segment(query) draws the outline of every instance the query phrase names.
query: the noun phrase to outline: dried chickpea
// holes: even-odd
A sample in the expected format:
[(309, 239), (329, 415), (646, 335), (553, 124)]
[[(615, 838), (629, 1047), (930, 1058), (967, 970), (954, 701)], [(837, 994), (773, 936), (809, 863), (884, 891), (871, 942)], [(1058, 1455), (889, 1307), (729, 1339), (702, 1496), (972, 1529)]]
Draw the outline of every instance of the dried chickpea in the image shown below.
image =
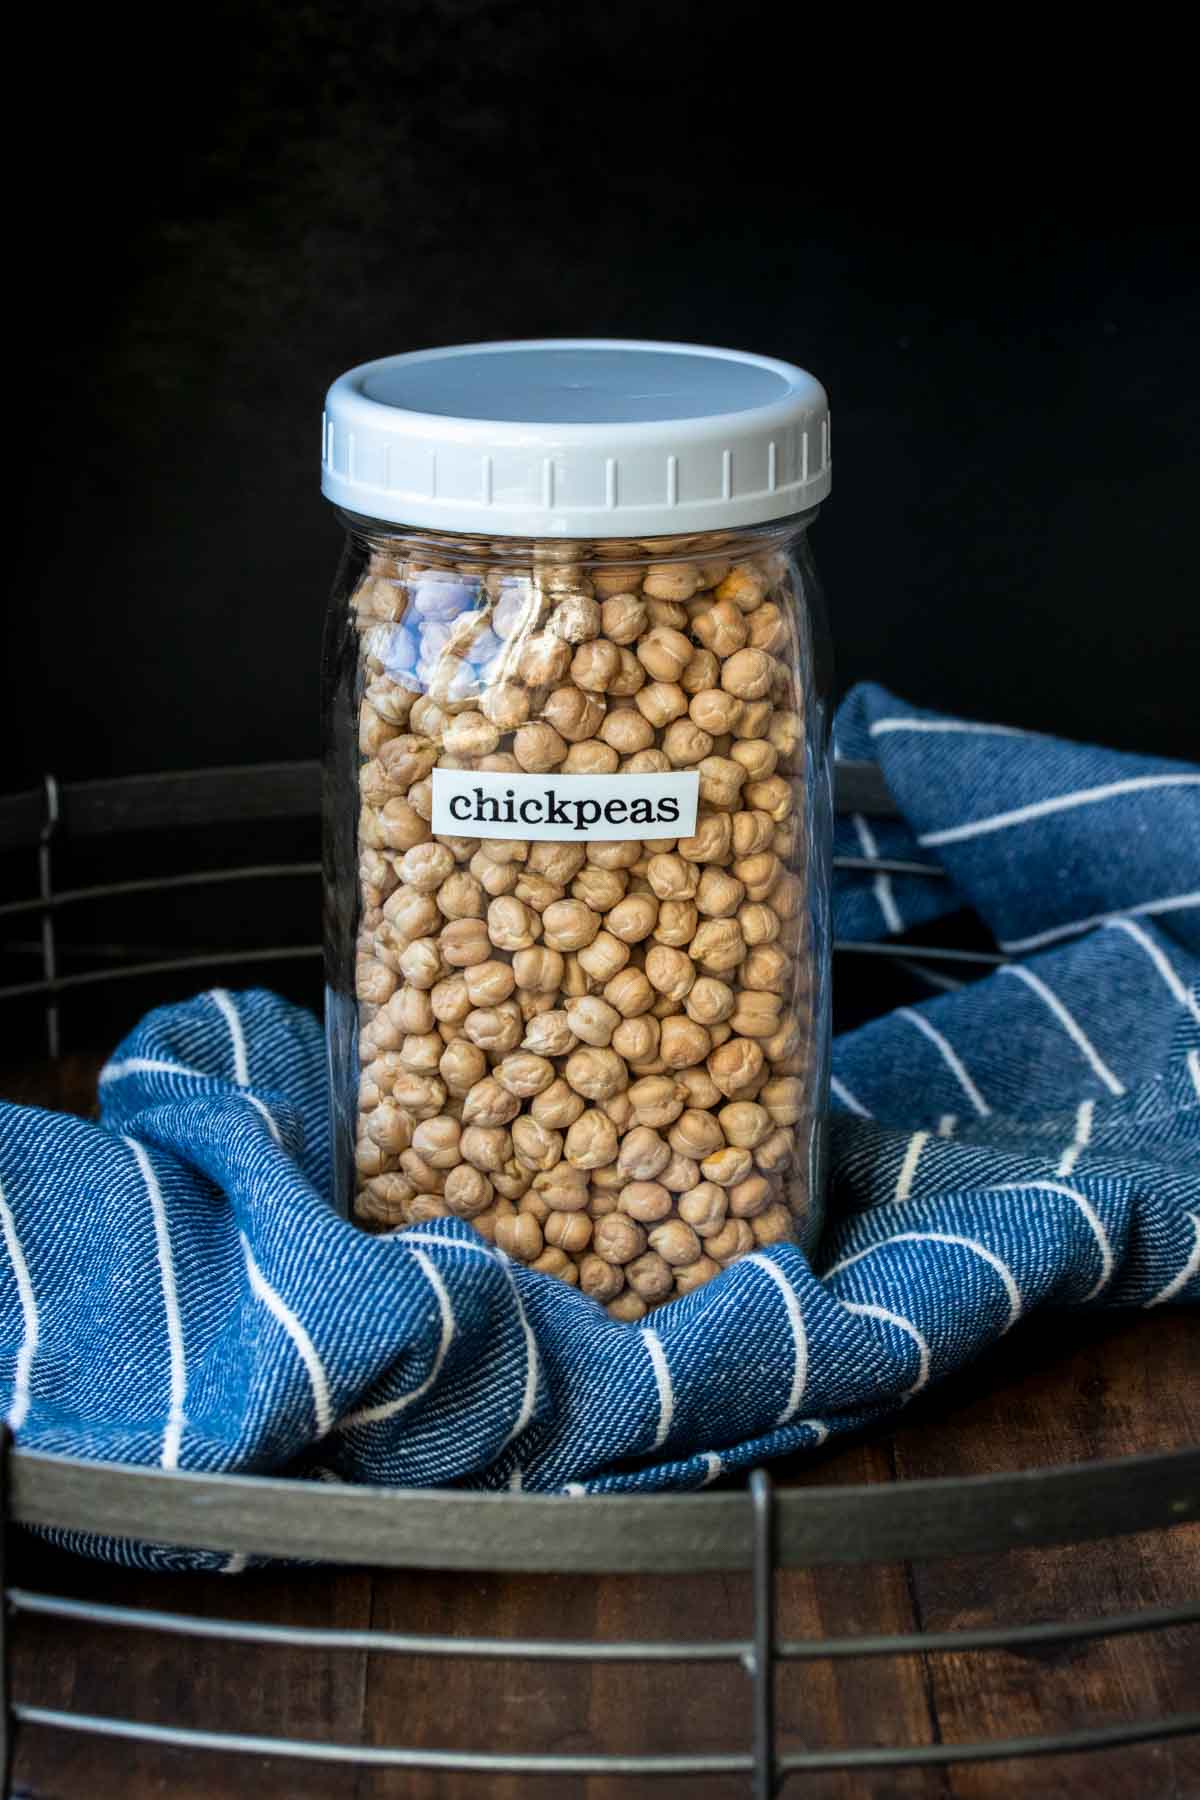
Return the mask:
[(712, 1048), (710, 1034), (704, 1026), (683, 1015), (674, 1015), (661, 1021), (660, 1058), (669, 1070), (677, 1070), (703, 1063)]
[(451, 1213), (464, 1218), (472, 1218), (492, 1203), (493, 1190), (490, 1182), (482, 1172), (467, 1163), (460, 1163), (447, 1173), (443, 1195), (445, 1202)]
[(527, 687), (536, 689), (549, 686), (562, 680), (569, 671), (572, 654), (569, 644), (560, 636), (545, 635), (529, 638), (522, 648), (518, 662), (518, 674)]
[(588, 1205), (588, 1179), (586, 1171), (576, 1167), (570, 1161), (561, 1161), (550, 1170), (536, 1174), (533, 1180), (533, 1188), (553, 1211), (583, 1211)]
[(606, 869), (628, 869), (640, 860), (642, 845), (635, 841), (613, 840), (589, 843), (586, 854), (589, 862)]
[(527, 1099), (545, 1091), (556, 1079), (554, 1064), (544, 1057), (524, 1050), (506, 1055), (494, 1071), (494, 1078), (501, 1087), (519, 1099)]
[(542, 916), (545, 943), (550, 949), (570, 951), (582, 949), (592, 942), (600, 928), (602, 918), (584, 903), (577, 900), (563, 900), (550, 905)]
[(592, 1242), (596, 1255), (611, 1263), (626, 1265), (644, 1253), (647, 1241), (644, 1229), (624, 1212), (614, 1211), (595, 1223)]
[(618, 904), (627, 891), (628, 875), (622, 869), (606, 869), (587, 864), (574, 879), (571, 890), (572, 897), (581, 900), (595, 912), (605, 913)]
[(478, 1169), (488, 1173), (500, 1170), (511, 1156), (511, 1136), (505, 1128), (472, 1125), (463, 1130), (460, 1140), (460, 1147), (463, 1159)]
[(704, 1240), (704, 1251), (717, 1262), (724, 1263), (743, 1255), (754, 1248), (756, 1240), (752, 1224), (744, 1218), (730, 1217), (720, 1231)]
[(730, 1203), (726, 1190), (711, 1181), (705, 1181), (681, 1196), (678, 1205), (679, 1216), (702, 1240), (713, 1236), (723, 1229)]
[(653, 935), (656, 941), (674, 948), (680, 948), (690, 944), (699, 925), (699, 913), (697, 907), (689, 900), (666, 900), (660, 902), (658, 918)]
[[(646, 1302), (653, 1303), (666, 1298), (674, 1292), (674, 1273), (671, 1264), (654, 1248), (625, 1265), (625, 1277), (630, 1289)], [(655, 1236), (652, 1231), (650, 1238), (652, 1244)]]
[(622, 1016), (617, 1008), (598, 996), (588, 995), (571, 1001), (566, 1010), (568, 1022), (574, 1037), (591, 1046), (607, 1047)]
[(652, 895), (641, 895), (635, 894), (618, 903), (607, 915), (606, 930), (626, 944), (639, 943), (653, 931), (658, 916), (658, 902)]
[(640, 1180), (627, 1183), (621, 1188), (619, 1196), (619, 1209), (640, 1223), (644, 1224), (657, 1223), (670, 1215), (673, 1204), (670, 1193), (665, 1186), (653, 1181)]
[(763, 1245), (787, 1240), (792, 1234), (792, 1220), (787, 1208), (778, 1203), (769, 1207), (749, 1221), (756, 1242)]
[(655, 1057), (658, 1052), (660, 1036), (659, 1022), (650, 1015), (643, 1013), (635, 1016), (623, 1018), (613, 1032), (610, 1042), (613, 1049), (630, 1065), (637, 1065)]
[(777, 752), (767, 739), (753, 737), (742, 738), (731, 747), (730, 757), (746, 770), (747, 779), (752, 782), (760, 781), (774, 775), (778, 760)]
[(757, 740), (762, 738), (766, 732), (773, 709), (770, 698), (744, 702), (733, 734), (740, 740)]
[(601, 1303), (612, 1302), (621, 1292), (624, 1285), (624, 1277), (620, 1266), (607, 1261), (593, 1253), (584, 1256), (579, 1266), (579, 1285), (582, 1292)]
[(487, 1059), (483, 1051), (465, 1038), (456, 1038), (445, 1048), (438, 1065), (439, 1076), (449, 1093), (463, 1098), (478, 1081), (482, 1080), (487, 1071)]
[(527, 1213), (517, 1213), (511, 1216), (497, 1219), (494, 1243), (505, 1253), (524, 1262), (531, 1263), (541, 1255), (543, 1248), (543, 1234), (537, 1220)]
[(710, 1112), (687, 1107), (681, 1114), (667, 1136), (670, 1149), (683, 1156), (699, 1162), (724, 1147), (724, 1137), (718, 1122)]
[(728, 1189), (728, 1202), (730, 1214), (735, 1217), (748, 1219), (752, 1218), (765, 1209), (771, 1202), (773, 1190), (769, 1181), (762, 1174), (750, 1176)]
[(715, 600), (694, 615), (691, 621), (691, 631), (702, 645), (723, 660), (732, 656), (746, 645), (751, 637), (747, 621), (740, 610), (729, 601)]
[(500, 949), (512, 952), (531, 948), (536, 940), (535, 917), (531, 909), (513, 894), (492, 900), (487, 910), (487, 935), (491, 943)]
[(619, 766), (620, 772), (628, 774), (656, 774), (669, 772), (671, 765), (664, 751), (657, 749), (647, 749), (624, 759)]
[(670, 1146), (650, 1127), (636, 1126), (621, 1140), (617, 1158), (617, 1169), (626, 1180), (653, 1180), (670, 1159)]
[(563, 1154), (574, 1168), (605, 1168), (617, 1153), (617, 1129), (606, 1113), (594, 1110), (580, 1113), (578, 1119), (567, 1130), (567, 1138), (563, 1139)]
[(688, 767), (703, 763), (713, 749), (713, 738), (689, 718), (681, 716), (667, 726), (662, 739), (662, 749), (674, 767)]
[(710, 754), (698, 764), (700, 800), (702, 804), (728, 811), (734, 810), (739, 804), (739, 797), (747, 774), (741, 765), (726, 757)]
[(591, 1242), (594, 1223), (585, 1212), (551, 1212), (544, 1222), (543, 1233), (546, 1243), (565, 1252), (570, 1256), (577, 1257), (587, 1250)]
[(638, 1124), (660, 1129), (672, 1124), (679, 1116), (686, 1104), (686, 1091), (671, 1074), (644, 1076), (626, 1091), (632, 1115)]
[(563, 640), (569, 644), (579, 644), (595, 638), (599, 633), (601, 621), (599, 606), (591, 596), (581, 592), (568, 595), (552, 612), (546, 626), (547, 633)]
[(730, 1187), (745, 1179), (753, 1170), (753, 1159), (749, 1150), (742, 1147), (727, 1146), (701, 1160), (701, 1171), (705, 1180), (714, 1182), (721, 1186)]
[(648, 748), (654, 741), (654, 725), (634, 706), (624, 706), (617, 710), (610, 711), (599, 728), (598, 735), (601, 741), (622, 756), (628, 756)]
[(510, 732), (518, 729), (528, 721), (530, 712), (530, 699), (527, 689), (515, 683), (502, 683), (487, 689), (481, 697), (478, 707), (484, 718), (502, 732)]
[(748, 781), (742, 793), (745, 806), (767, 813), (777, 824), (786, 819), (793, 808), (794, 796), (792, 784), (782, 776), (774, 775), (764, 780)]
[(448, 965), (455, 968), (464, 968), (489, 961), (491, 948), (488, 931), (482, 920), (464, 919), (451, 922), (444, 927), (437, 940), (441, 956)]
[(732, 822), (727, 812), (711, 812), (700, 815), (697, 820), (697, 830), (691, 837), (678, 840), (678, 854), (687, 861), (700, 864), (708, 863), (725, 864), (731, 860), (732, 837)]
[(614, 773), (619, 765), (618, 753), (608, 745), (594, 737), (578, 744), (572, 744), (562, 765), (562, 771), (566, 774), (601, 775)]
[(735, 969), (744, 958), (746, 949), (740, 926), (735, 919), (715, 918), (701, 923), (690, 946), (690, 956), (707, 974), (724, 975)]
[(443, 732), (443, 743), (445, 750), (455, 755), (480, 756), (490, 753), (498, 747), (500, 734), (496, 726), (479, 712), (465, 712), (451, 719)]
[(573, 657), (571, 665), (571, 678), (577, 688), (593, 693), (606, 693), (612, 680), (617, 674), (621, 666), (620, 652), (616, 644), (601, 636), (582, 644)]
[(648, 622), (645, 602), (633, 591), (620, 591), (607, 597), (601, 605), (601, 629), (605, 638), (612, 643), (623, 647), (632, 644), (646, 631)]
[(753, 563), (735, 564), (716, 589), (716, 599), (731, 602), (745, 612), (750, 612), (762, 602), (769, 585), (764, 571)]
[(740, 1148), (753, 1149), (763, 1142), (771, 1133), (773, 1126), (771, 1118), (764, 1107), (750, 1101), (735, 1101), (722, 1108), (717, 1116), (728, 1145)]
[(655, 625), (637, 642), (636, 655), (653, 682), (676, 683), (693, 656), (693, 645), (684, 633), (667, 625)]
[(681, 1217), (666, 1221), (649, 1232), (649, 1245), (671, 1267), (683, 1267), (695, 1262), (702, 1253), (701, 1241), (693, 1229)]
[(545, 772), (555, 767), (565, 759), (568, 746), (557, 729), (547, 723), (531, 723), (520, 728), (513, 739), (513, 752), (522, 769), (530, 773)]
[(524, 1170), (543, 1171), (553, 1168), (562, 1157), (564, 1142), (562, 1135), (537, 1123), (529, 1113), (523, 1113), (512, 1122), (511, 1133), (514, 1157)]
[(493, 897), (512, 892), (519, 878), (519, 871), (516, 865), (497, 863), (480, 849), (472, 858), (469, 866), (472, 877), (478, 881), (483, 893)]
[(656, 681), (639, 689), (634, 697), (637, 709), (653, 728), (661, 729), (688, 712), (687, 697), (681, 687), (671, 682)]
[(440, 1116), (419, 1122), (413, 1131), (412, 1148), (433, 1170), (450, 1170), (461, 1161), (459, 1146), (461, 1128), (458, 1121), (448, 1116)]
[(520, 1099), (492, 1077), (485, 1077), (474, 1084), (463, 1099), (462, 1117), (464, 1125), (502, 1126), (514, 1119), (520, 1111)]
[(600, 930), (590, 943), (578, 952), (578, 961), (588, 976), (599, 982), (606, 982), (627, 965), (631, 954), (628, 946), (606, 930)]
[(720, 1092), (730, 1098), (739, 1097), (755, 1086), (764, 1066), (764, 1053), (757, 1041), (734, 1036), (712, 1052), (707, 1065), (709, 1075)]
[(606, 984), (604, 990), (604, 1000), (624, 1019), (635, 1018), (650, 1010), (654, 1003), (654, 991), (645, 973), (634, 967), (626, 967), (613, 976)]
[(645, 685), (646, 677), (644, 669), (630, 649), (621, 648), (619, 653), (620, 659), (618, 671), (610, 681), (608, 692), (609, 699), (626, 699), (635, 695)]

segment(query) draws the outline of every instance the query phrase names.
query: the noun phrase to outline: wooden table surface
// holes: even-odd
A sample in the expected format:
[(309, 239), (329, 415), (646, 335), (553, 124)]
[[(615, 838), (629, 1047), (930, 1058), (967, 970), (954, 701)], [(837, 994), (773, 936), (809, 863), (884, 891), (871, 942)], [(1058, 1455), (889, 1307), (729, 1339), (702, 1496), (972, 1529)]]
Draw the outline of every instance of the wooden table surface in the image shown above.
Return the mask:
[[(730, 1665), (547, 1665), (235, 1646), (24, 1618), (15, 1627), (13, 1698), (31, 1704), (205, 1727), (384, 1744), (594, 1753), (744, 1749), (750, 1738), (750, 1683)], [(990, 1472), (1184, 1447), (1200, 1437), (1200, 1330), (1193, 1315), (1163, 1311), (1147, 1315), (1058, 1313), (1026, 1322), (995, 1351), (915, 1404), (892, 1429), (775, 1467), (776, 1480), (793, 1485), (882, 1482)], [(690, 1637), (747, 1635), (750, 1624), (749, 1580), (744, 1575), (564, 1577), (288, 1569), (230, 1576), (155, 1576), (89, 1563), (17, 1534), (10, 1546), (9, 1579), (23, 1586), (129, 1605), (311, 1625), (502, 1636)], [(1064, 1731), (1200, 1706), (1200, 1626), (1023, 1651), (787, 1664), (778, 1675), (778, 1715), (783, 1749), (941, 1742)], [(1170, 1604), (1200, 1595), (1200, 1522), (1166, 1532), (1046, 1551), (780, 1574), (777, 1627), (781, 1638), (957, 1628), (1093, 1615)], [(696, 1793), (698, 1800), (745, 1800), (745, 1779), (499, 1778), (312, 1765), (279, 1758), (208, 1755), (26, 1728), (19, 1733), (12, 1793), (35, 1800), (131, 1800), (282, 1796), (289, 1800), (537, 1800), (643, 1800)], [(855, 1776), (794, 1777), (783, 1791), (797, 1800), (1039, 1800), (1090, 1793), (1098, 1800), (1200, 1800), (1200, 1738), (1081, 1756)], [(3, 1096), (87, 1112), (97, 1063), (74, 1058), (0, 1082)]]

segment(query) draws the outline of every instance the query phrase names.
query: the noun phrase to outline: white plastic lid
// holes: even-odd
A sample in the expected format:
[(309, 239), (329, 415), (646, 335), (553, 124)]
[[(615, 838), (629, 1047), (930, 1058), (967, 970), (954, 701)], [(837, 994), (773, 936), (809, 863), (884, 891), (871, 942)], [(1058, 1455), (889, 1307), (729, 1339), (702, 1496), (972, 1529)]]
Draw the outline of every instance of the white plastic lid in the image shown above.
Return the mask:
[(785, 362), (735, 351), (683, 344), (612, 340), (565, 339), (487, 343), (421, 351), (366, 363), (343, 374), (329, 389), (323, 423), (323, 493), (347, 511), (409, 526), (500, 536), (587, 538), (642, 537), (736, 527), (797, 514), (826, 498), (831, 478), (829, 410), (824, 389), (809, 373)]

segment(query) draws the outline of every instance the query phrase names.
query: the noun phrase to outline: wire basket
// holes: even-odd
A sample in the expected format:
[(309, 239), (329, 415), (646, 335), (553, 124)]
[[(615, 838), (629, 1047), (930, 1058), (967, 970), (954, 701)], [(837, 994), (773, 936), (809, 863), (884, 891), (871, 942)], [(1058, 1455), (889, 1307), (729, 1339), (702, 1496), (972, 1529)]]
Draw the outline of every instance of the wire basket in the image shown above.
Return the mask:
[[(343, 1487), (97, 1464), (17, 1450), (0, 1444), (2, 1518), (21, 1525), (168, 1543), (193, 1548), (390, 1568), (587, 1573), (740, 1571), (751, 1582), (752, 1627), (745, 1637), (686, 1640), (498, 1638), (310, 1628), (108, 1605), (10, 1586), (0, 1566), (3, 1792), (8, 1793), (15, 1732), (24, 1724), (213, 1752), (246, 1752), (368, 1767), (521, 1776), (661, 1776), (685, 1784), (705, 1776), (745, 1777), (747, 1793), (764, 1800), (795, 1775), (930, 1768), (1111, 1749), (1200, 1733), (1200, 1710), (1038, 1736), (889, 1747), (781, 1750), (775, 1723), (776, 1672), (783, 1663), (1003, 1650), (1027, 1651), (1129, 1633), (1149, 1633), (1200, 1621), (1200, 1600), (1090, 1618), (934, 1632), (779, 1639), (774, 1619), (778, 1570), (889, 1561), (922, 1561), (1166, 1530), (1200, 1518), (1200, 1450), (952, 1480), (781, 1490), (759, 1469), (743, 1489), (704, 1494), (591, 1496), (583, 1507), (546, 1497)], [(722, 1753), (583, 1755), (373, 1746), (173, 1725), (9, 1702), (8, 1640), (22, 1616), (166, 1633), (185, 1639), (448, 1658), (529, 1659), (545, 1663), (726, 1663), (740, 1668), (751, 1685), (751, 1741)], [(285, 820), (312, 824), (320, 794), (316, 763), (208, 771), (62, 786), (48, 776), (41, 789), (0, 800), (0, 855), (35, 857), (38, 894), (0, 904), (0, 920), (37, 922), (37, 937), (4, 946), (10, 956), (36, 957), (40, 973), (0, 986), (0, 1000), (42, 1008), (48, 1054), (63, 1053), (63, 1001), (123, 983), (237, 966), (287, 964), (315, 967), (321, 946), (307, 941), (173, 947), (160, 956), (127, 944), (95, 948), (90, 967), (62, 967), (89, 947), (61, 933), (60, 920), (112, 900), (243, 886), (315, 881), (319, 866), (305, 855), (63, 886), (55, 881), (64, 850), (121, 832), (172, 832)], [(914, 943), (834, 947), (921, 970), (1006, 961), (992, 946)], [(869, 765), (838, 764), (838, 810), (893, 817), (895, 809), (877, 771)], [(937, 879), (923, 864), (845, 858), (836, 866)]]

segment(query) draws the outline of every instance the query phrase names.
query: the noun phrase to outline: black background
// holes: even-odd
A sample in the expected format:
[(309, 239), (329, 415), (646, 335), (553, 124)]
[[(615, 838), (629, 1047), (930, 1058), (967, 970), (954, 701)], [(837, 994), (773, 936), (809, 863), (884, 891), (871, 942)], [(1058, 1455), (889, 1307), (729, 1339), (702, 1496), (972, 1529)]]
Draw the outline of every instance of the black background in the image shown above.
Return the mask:
[(66, 778), (316, 754), (320, 620), (339, 545), (335, 519), (318, 494), (318, 425), (324, 386), (353, 362), (422, 345), (515, 335), (613, 334), (723, 342), (803, 362), (827, 383), (835, 415), (836, 485), (815, 542), (831, 603), (840, 685), (874, 676), (917, 702), (1174, 756), (1197, 755), (1197, 606), (1192, 522), (1199, 471), (1191, 96), (1172, 94), (1170, 42), (1074, 42), (1055, 55), (1029, 23), (940, 25), (925, 44), (870, 13), (844, 14), (845, 39), (824, 41), (811, 14), (764, 6), (575, 9), (489, 3), (276, 5), (34, 19), (10, 73), (10, 99), (28, 109), (11, 169), (9, 238), (20, 270), (8, 427), (17, 468), (3, 787), (27, 786), (47, 766)]

